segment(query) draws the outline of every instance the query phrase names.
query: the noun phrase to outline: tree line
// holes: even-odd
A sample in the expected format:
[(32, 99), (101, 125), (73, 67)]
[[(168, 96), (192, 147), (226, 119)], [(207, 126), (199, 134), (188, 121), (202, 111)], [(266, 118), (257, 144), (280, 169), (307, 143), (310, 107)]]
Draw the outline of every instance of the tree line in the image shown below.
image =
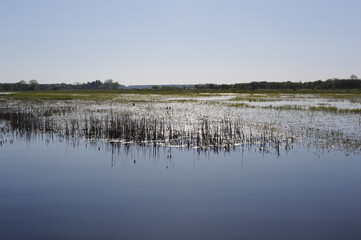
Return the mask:
[(339, 79), (335, 78), (326, 80), (324, 81), (320, 80), (309, 82), (293, 82), (289, 81), (285, 82), (269, 82), (265, 81), (245, 83), (227, 84), (200, 84), (193, 86), (197, 89), (211, 89), (234, 90), (258, 90), (262, 89), (279, 90), (287, 90), (310, 89), (343, 89), (361, 89), (361, 81), (356, 75), (352, 75), (349, 79)]
[[(341, 89), (361, 89), (361, 80), (355, 75), (351, 75), (350, 79), (339, 79), (335, 78), (326, 80), (324, 81), (320, 80), (309, 82), (293, 82), (289, 81), (283, 82), (271, 82), (263, 81), (246, 83), (226, 84), (215, 84), (211, 83), (207, 84), (185, 85), (183, 87), (165, 86), (149, 85), (152, 90), (170, 90), (175, 91), (180, 89), (213, 90), (247, 91), (262, 90), (262, 89), (279, 90), (293, 90), (306, 89), (319, 90), (326, 89), (324, 90)], [(126, 89), (127, 87), (116, 82), (111, 79), (108, 79), (103, 82), (98, 80), (81, 84), (80, 83), (70, 84), (63, 83), (59, 84), (40, 84), (35, 80), (31, 80), (28, 82), (22, 81), (15, 83), (0, 83), (0, 91), (22, 91), (45, 90), (91, 90), (114, 89)]]
[(56, 84), (39, 84), (37, 80), (31, 80), (27, 82), (23, 80), (15, 83), (0, 83), (0, 91), (32, 91), (36, 90), (40, 91), (45, 90), (93, 90), (99, 89), (97, 90), (108, 89), (116, 89), (125, 88), (125, 86), (121, 85), (117, 82), (116, 82), (111, 79), (108, 79), (103, 82), (99, 80), (97, 80), (90, 82), (79, 84), (81, 83), (69, 84), (64, 83)]

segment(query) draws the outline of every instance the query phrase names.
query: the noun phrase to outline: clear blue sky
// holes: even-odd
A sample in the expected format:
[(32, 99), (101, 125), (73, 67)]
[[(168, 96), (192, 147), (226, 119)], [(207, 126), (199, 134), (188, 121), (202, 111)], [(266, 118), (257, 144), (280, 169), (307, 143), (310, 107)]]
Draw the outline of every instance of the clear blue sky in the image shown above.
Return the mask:
[(211, 1), (189, 0), (170, 1), (145, 0), (141, 1), (97, 0), (0, 0), (0, 82), (14, 82), (35, 79), (42, 83), (66, 82), (70, 83), (112, 79), (126, 85), (136, 84), (227, 83), (258, 81), (309, 81), (332, 78), (347, 78), (352, 74), (361, 75), (361, 0), (355, 0), (271, 0), (233, 1), (227, 0)]

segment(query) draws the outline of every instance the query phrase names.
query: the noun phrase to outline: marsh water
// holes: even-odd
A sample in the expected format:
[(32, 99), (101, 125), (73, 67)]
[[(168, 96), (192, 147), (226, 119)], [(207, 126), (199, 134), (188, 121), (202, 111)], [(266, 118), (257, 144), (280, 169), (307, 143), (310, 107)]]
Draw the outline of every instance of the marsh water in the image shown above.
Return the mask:
[(220, 152), (189, 150), (174, 148), (133, 145), (129, 146), (100, 143), (63, 141), (39, 138), (4, 144), (1, 149), (0, 188), (0, 239), (222, 239), (359, 239), (361, 235), (361, 187), (361, 162), (358, 155), (346, 156), (342, 153), (324, 151), (296, 146), (294, 150), (284, 155), (264, 154), (249, 148), (237, 148), (230, 152)]
[[(304, 110), (287, 110), (267, 108), (240, 108), (194, 102), (123, 103), (87, 104), (80, 102), (29, 103), (16, 101), (11, 101), (2, 106), (0, 128), (0, 239), (275, 239), (361, 239), (361, 194), (360, 115), (356, 113), (309, 112)], [(118, 127), (109, 139), (111, 127), (121, 123), (104, 117), (111, 114), (132, 127), (120, 133)], [(134, 122), (132, 112), (137, 113), (134, 119), (144, 119)], [(132, 134), (132, 138), (126, 139), (125, 133)], [(228, 97), (222, 96), (222, 101), (229, 101)]]

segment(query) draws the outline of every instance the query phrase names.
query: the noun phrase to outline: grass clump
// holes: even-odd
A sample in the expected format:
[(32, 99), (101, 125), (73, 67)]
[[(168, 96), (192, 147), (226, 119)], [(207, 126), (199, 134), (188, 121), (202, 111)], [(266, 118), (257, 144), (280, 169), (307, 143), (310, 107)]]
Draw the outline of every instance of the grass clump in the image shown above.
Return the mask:
[(361, 114), (361, 109), (340, 109), (339, 112), (344, 113), (348, 113)]
[(261, 107), (267, 109), (283, 110), (305, 110), (305, 108), (301, 106), (297, 105), (288, 105), (276, 106), (268, 105), (270, 106)]
[(248, 95), (239, 96), (233, 97), (235, 98), (230, 99), (230, 101), (240, 101), (257, 102), (264, 102), (277, 101), (277, 98), (275, 97), (271, 97), (267, 95), (255, 94), (256, 95), (250, 94), (246, 94)]
[(228, 104), (229, 107), (244, 108), (254, 108), (254, 106), (252, 106), (246, 103), (231, 103), (233, 104)]
[(182, 103), (192, 103), (197, 102), (197, 100), (191, 99), (179, 99), (175, 100), (170, 100), (167, 102)]
[(338, 108), (336, 107), (319, 106), (312, 106), (308, 108), (310, 109), (308, 110), (313, 111), (318, 111), (333, 112), (337, 113), (338, 112)]
[(321, 111), (333, 113), (346, 113), (361, 114), (361, 109), (357, 108), (358, 109), (339, 109), (336, 107), (316, 106), (318, 107), (309, 107), (309, 110), (314, 111)]

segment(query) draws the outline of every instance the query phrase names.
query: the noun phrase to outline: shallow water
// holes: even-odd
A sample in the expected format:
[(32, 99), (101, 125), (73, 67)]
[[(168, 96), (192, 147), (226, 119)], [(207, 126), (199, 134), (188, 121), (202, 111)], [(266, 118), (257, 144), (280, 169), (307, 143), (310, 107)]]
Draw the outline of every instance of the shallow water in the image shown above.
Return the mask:
[(268, 154), (258, 152), (257, 148), (238, 147), (228, 152), (201, 151), (190, 149), (132, 145), (118, 145), (101, 142), (70, 141), (39, 135), (27, 139), (19, 138), (4, 142), (0, 148), (0, 239), (179, 239), (361, 239), (361, 173), (361, 161), (358, 155), (346, 155), (339, 151), (331, 151), (295, 145), (292, 150), (278, 155), (273, 151)]

